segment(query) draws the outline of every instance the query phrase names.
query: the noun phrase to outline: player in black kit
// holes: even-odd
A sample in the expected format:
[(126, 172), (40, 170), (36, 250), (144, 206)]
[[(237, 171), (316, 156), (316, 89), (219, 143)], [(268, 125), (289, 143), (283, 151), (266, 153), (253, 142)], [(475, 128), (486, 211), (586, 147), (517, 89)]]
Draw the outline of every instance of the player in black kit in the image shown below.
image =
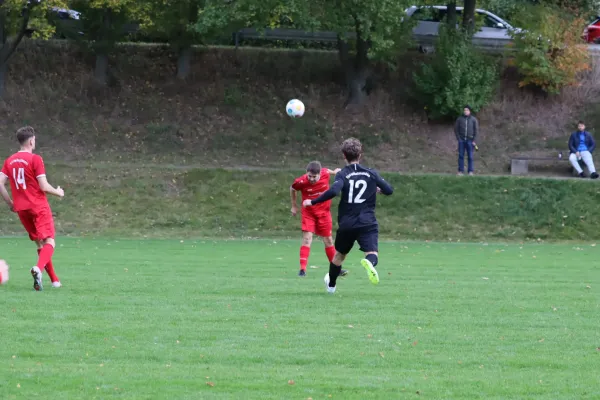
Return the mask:
[(303, 201), (303, 205), (307, 207), (318, 204), (331, 199), (341, 193), (341, 197), (338, 210), (338, 229), (336, 233), (335, 244), (336, 253), (330, 265), (329, 272), (324, 279), (328, 293), (334, 293), (336, 289), (336, 282), (341, 270), (343, 261), (352, 248), (356, 240), (359, 244), (361, 251), (365, 252), (365, 258), (360, 262), (367, 271), (370, 281), (374, 284), (379, 283), (379, 276), (375, 268), (378, 262), (378, 224), (375, 214), (377, 192), (390, 196), (393, 192), (393, 188), (374, 170), (361, 166), (359, 162), (362, 155), (362, 146), (359, 140), (351, 138), (344, 141), (341, 147), (347, 166), (337, 173), (334, 182), (329, 189), (316, 199)]

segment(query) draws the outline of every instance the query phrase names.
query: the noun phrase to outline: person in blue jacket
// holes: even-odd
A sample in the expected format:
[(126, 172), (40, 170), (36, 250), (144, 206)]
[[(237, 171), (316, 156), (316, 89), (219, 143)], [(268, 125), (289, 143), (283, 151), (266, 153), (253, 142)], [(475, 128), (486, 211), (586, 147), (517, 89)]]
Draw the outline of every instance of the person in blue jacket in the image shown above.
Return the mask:
[(569, 141), (570, 156), (569, 160), (582, 179), (584, 176), (584, 172), (580, 165), (580, 161), (583, 160), (589, 171), (591, 179), (595, 179), (599, 176), (596, 171), (593, 160), (592, 154), (595, 149), (596, 145), (595, 141), (591, 134), (585, 130), (585, 125), (583, 121), (578, 121), (578, 130), (571, 134)]

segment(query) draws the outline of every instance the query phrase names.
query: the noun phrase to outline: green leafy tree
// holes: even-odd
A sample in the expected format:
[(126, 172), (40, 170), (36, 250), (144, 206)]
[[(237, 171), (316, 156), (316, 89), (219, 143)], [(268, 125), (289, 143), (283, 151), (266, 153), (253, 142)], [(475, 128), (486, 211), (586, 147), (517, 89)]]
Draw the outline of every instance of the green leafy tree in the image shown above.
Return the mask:
[(198, 21), (199, 14), (204, 5), (204, 0), (151, 0), (147, 2), (149, 15), (146, 21), (142, 26), (143, 30), (153, 37), (170, 44), (178, 56), (177, 69), (177, 77), (180, 79), (186, 79), (189, 75), (193, 51), (192, 46), (200, 42), (202, 37), (196, 28)]
[(47, 16), (50, 7), (57, 7), (65, 5), (62, 1), (56, 0), (0, 0), (0, 97), (4, 96), (7, 67), (9, 61), (12, 56), (27, 33), (33, 31), (33, 36), (40, 38), (48, 38), (54, 33), (54, 27), (49, 24)]
[(436, 44), (436, 51), (432, 58), (422, 64), (421, 69), (414, 74), (414, 94), (417, 101), (426, 111), (431, 119), (440, 119), (456, 117), (467, 103), (477, 112), (492, 99), (499, 79), (499, 73), (498, 62), (481, 54), (472, 45), (470, 32), (456, 29), (452, 27), (442, 26)]
[(72, 0), (69, 5), (74, 9), (81, 12), (81, 26), (83, 33), (82, 42), (90, 46), (96, 57), (94, 77), (99, 84), (107, 85), (109, 75), (109, 56), (117, 43), (127, 35), (133, 21), (144, 21), (148, 16), (149, 3), (135, 0)]

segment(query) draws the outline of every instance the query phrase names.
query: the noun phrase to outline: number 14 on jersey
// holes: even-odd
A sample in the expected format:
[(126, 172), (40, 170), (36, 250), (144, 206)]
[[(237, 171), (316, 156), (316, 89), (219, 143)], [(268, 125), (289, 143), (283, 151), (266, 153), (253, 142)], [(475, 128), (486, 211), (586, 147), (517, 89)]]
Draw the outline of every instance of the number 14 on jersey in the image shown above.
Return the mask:
[(12, 170), (13, 174), (13, 178), (17, 189), (18, 190), (22, 189), (25, 190), (27, 189), (25, 177), (25, 173), (24, 168), (16, 168)]

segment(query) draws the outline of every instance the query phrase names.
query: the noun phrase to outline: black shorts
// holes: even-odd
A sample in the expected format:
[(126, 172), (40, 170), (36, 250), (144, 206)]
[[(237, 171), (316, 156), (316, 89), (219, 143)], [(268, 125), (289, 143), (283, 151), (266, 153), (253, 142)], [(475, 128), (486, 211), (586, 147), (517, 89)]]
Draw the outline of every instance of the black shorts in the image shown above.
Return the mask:
[(354, 245), (355, 240), (360, 246), (360, 250), (364, 252), (378, 252), (378, 224), (358, 228), (343, 230), (338, 229), (336, 233), (335, 246), (336, 251), (344, 255), (348, 254)]

